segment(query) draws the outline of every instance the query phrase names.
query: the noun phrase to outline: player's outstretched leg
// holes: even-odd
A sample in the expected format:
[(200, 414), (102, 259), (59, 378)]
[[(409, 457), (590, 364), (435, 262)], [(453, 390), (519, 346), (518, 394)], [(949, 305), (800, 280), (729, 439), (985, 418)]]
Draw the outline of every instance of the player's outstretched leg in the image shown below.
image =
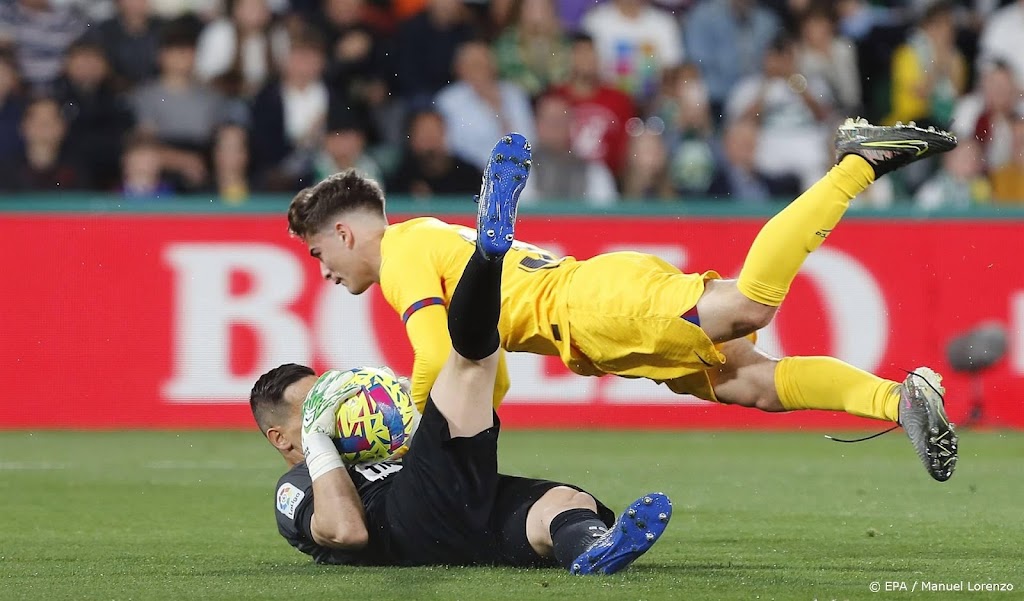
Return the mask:
[(813, 186), (765, 224), (750, 248), (737, 283), (740, 292), (749, 299), (766, 306), (776, 307), (782, 303), (794, 278), (808, 255), (822, 244), (843, 216), (851, 200), (879, 177), (903, 166), (956, 147), (956, 138), (945, 132), (918, 128), (912, 125), (874, 126), (862, 119), (848, 119), (837, 131), (835, 147), (839, 163)]
[[(522, 136), (514, 134), (504, 138), (495, 148), (485, 173), (492, 175), (483, 184), (479, 200), (477, 249), (467, 263), (448, 308), (448, 324), (453, 350), (431, 389), (431, 397), (438, 410), (446, 417), (451, 437), (471, 437), (493, 425), (492, 397), (500, 343), (498, 328), (501, 302), (501, 282), (503, 258), (514, 239), (514, 222), (518, 198), (526, 182), (529, 166), (529, 147)], [(507, 149), (514, 143), (520, 144), (515, 168), (507, 168)]]
[(661, 493), (651, 493), (634, 501), (619, 517), (612, 527), (581, 554), (576, 559), (570, 569), (571, 573), (583, 575), (600, 573), (605, 574), (613, 574), (626, 568), (653, 546), (664, 532), (672, 514), (672, 504), (669, 498)]
[(881, 378), (831, 357), (786, 357), (774, 367), (774, 385), (782, 410), (808, 409), (842, 411), (855, 415), (900, 423), (929, 474), (938, 481), (948, 480), (956, 466), (958, 437), (945, 412), (941, 376), (929, 368), (921, 367), (910, 373), (902, 383)]
[(757, 350), (748, 338), (724, 343), (721, 348), (727, 359), (726, 363), (710, 373), (716, 397), (722, 403), (758, 408), (767, 411), (819, 410), (836, 411), (901, 424), (929, 474), (936, 480), (945, 481), (951, 476), (957, 460), (957, 435), (945, 412), (941, 377), (928, 367), (921, 367), (910, 373), (902, 383), (882, 378), (833, 357), (819, 356), (791, 356), (777, 360)]
[(531, 146), (523, 135), (516, 133), (511, 133), (502, 138), (494, 147), (484, 172), (479, 202), (477, 221), (477, 247), (485, 257), (503, 256), (511, 246), (513, 241), (518, 199), (525, 185), (531, 166)]
[(921, 129), (911, 125), (873, 126), (866, 121), (849, 119), (837, 132), (836, 151), (840, 161), (823, 178), (765, 224), (752, 244), (734, 289), (715, 292), (722, 284), (711, 284), (708, 297), (698, 307), (702, 326), (711, 338), (718, 342), (743, 336), (767, 323), (786, 296), (795, 277), (807, 256), (821, 245), (839, 222), (854, 197), (865, 189), (878, 177), (915, 161), (953, 149), (957, 139), (945, 132)]

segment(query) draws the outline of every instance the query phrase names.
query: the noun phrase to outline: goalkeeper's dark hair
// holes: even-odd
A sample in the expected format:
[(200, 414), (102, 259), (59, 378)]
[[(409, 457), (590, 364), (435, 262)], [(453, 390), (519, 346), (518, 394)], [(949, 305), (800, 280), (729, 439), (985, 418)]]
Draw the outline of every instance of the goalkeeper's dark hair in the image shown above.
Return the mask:
[(250, 407), (257, 425), (264, 434), (272, 427), (279, 424), (279, 416), (278, 412), (284, 405), (284, 391), (291, 385), (308, 376), (316, 376), (314, 370), (306, 366), (292, 363), (282, 365), (263, 374), (255, 383), (250, 394)]
[(363, 211), (384, 217), (385, 200), (382, 188), (376, 181), (358, 174), (355, 170), (350, 169), (330, 176), (312, 187), (301, 190), (291, 201), (288, 212), (289, 231), (302, 239), (319, 231), (333, 218), (343, 213), (354, 211)]

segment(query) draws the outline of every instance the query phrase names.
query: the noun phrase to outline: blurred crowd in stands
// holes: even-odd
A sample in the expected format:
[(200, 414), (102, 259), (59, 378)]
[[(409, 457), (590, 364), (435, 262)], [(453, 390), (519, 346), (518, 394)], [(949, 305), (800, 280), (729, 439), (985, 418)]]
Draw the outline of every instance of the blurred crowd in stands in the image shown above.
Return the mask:
[(835, 0), (148, 0), (0, 0), (0, 192), (95, 191), (140, 201), (195, 193), (237, 204), (260, 192), (293, 192), (341, 169), (356, 168), (379, 180), (389, 194), (419, 197), (474, 194), (490, 147), (506, 131), (520, 131), (534, 142), (534, 165), (525, 202), (585, 202), (597, 207), (636, 201), (677, 203), (710, 199), (749, 205), (789, 199), (818, 178), (834, 160), (831, 137), (843, 118), (860, 115), (881, 123), (911, 122), (953, 130), (962, 141), (955, 151), (884, 178), (857, 204), (879, 208), (910, 200), (925, 208), (957, 208), (979, 204), (1024, 203), (1024, 0), (902, 1)]

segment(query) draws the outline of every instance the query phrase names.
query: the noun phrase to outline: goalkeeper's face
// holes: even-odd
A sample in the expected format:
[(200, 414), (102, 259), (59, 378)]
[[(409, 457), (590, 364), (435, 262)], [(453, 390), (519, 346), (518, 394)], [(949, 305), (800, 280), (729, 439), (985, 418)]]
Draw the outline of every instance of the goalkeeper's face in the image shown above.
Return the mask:
[(317, 376), (306, 376), (285, 388), (283, 396), (283, 402), (276, 420), (279, 423), (268, 432), (268, 437), (273, 445), (279, 449), (289, 463), (293, 465), (304, 460), (302, 449), (302, 406), (307, 395), (317, 381)]
[(320, 262), (321, 276), (332, 283), (344, 285), (350, 293), (358, 295), (366, 291), (376, 280), (377, 273), (366, 251), (366, 242), (350, 225), (339, 222), (304, 239), (312, 256)]

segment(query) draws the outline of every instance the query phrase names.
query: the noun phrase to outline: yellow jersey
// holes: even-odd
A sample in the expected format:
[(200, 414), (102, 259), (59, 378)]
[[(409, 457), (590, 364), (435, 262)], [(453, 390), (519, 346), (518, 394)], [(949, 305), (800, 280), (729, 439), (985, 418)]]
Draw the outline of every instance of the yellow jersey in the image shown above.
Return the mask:
[[(469, 258), (475, 250), (476, 231), (471, 228), (449, 224), (434, 218), (419, 218), (387, 226), (381, 244), (380, 288), (386, 300), (402, 318), (415, 354), (412, 382), (413, 399), (422, 410), (431, 387), (451, 351), (451, 341), (447, 326), (447, 308)], [(579, 263), (573, 257), (556, 257), (540, 248), (516, 241), (504, 260), (502, 280), (502, 302), (499, 326), (502, 348), (511, 351), (548, 355), (562, 355), (562, 337), (557, 324), (564, 323), (564, 286)], [(502, 355), (494, 393), (494, 406), (498, 405), (510, 386), (507, 368)]]

